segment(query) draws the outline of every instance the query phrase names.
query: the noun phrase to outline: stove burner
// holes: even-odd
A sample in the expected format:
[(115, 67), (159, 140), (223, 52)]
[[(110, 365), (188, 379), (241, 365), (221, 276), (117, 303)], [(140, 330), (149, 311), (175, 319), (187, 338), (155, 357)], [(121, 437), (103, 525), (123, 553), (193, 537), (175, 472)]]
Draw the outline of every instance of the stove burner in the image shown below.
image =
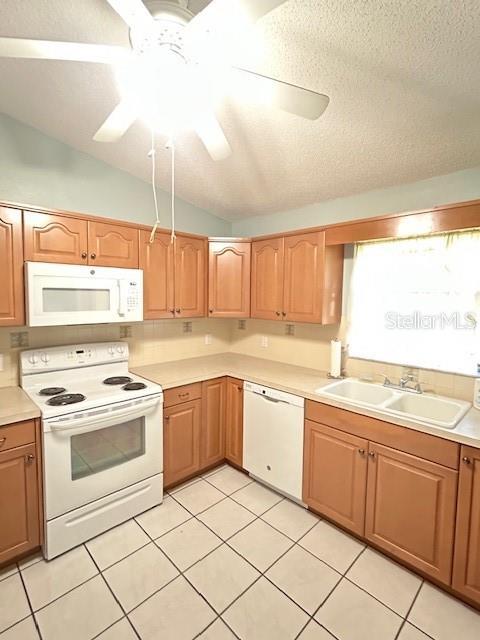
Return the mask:
[(131, 378), (127, 376), (113, 376), (115, 377), (110, 377), (104, 380), (103, 381), (104, 384), (109, 385), (121, 385), (132, 382)]
[(63, 387), (47, 387), (49, 388), (44, 388), (40, 390), (39, 394), (41, 395), (48, 396), (54, 396), (62, 393), (66, 391), (67, 390)]
[(138, 390), (146, 388), (147, 385), (141, 382), (131, 382), (121, 387), (125, 390)]
[(47, 404), (53, 406), (60, 406), (72, 404), (80, 402), (86, 399), (84, 395), (76, 393), (78, 394), (64, 394), (55, 396), (47, 400)]

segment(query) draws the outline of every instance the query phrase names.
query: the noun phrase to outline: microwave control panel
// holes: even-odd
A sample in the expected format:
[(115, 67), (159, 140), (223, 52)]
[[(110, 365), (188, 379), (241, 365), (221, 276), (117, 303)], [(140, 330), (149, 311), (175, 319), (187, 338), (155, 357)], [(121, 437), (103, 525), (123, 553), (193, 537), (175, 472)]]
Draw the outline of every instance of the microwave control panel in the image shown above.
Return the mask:
[(127, 296), (127, 311), (130, 312), (137, 310), (142, 302), (141, 296), (139, 290), (139, 286), (137, 282), (131, 281), (128, 283)]

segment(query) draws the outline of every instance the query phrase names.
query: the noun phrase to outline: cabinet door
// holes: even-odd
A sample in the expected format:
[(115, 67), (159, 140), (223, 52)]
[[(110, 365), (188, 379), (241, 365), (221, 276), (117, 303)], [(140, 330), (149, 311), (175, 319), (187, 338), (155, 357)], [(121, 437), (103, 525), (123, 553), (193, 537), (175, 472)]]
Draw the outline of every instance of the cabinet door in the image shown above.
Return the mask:
[(37, 470), (35, 444), (30, 444), (0, 453), (0, 510), (2, 523), (0, 527), (0, 565), (5, 562), (34, 548), (40, 544), (39, 510)]
[(216, 379), (202, 382), (202, 418), (201, 451), (200, 464), (202, 469), (221, 461), (225, 459), (225, 418), (226, 396), (226, 383), (225, 378)]
[(0, 206), (0, 272), (2, 276), (2, 285), (0, 289), (0, 325), (23, 325), (25, 321), (24, 314), (23, 254), (22, 239), (22, 216), (21, 211)]
[(141, 230), (139, 237), (140, 244), (139, 259), (139, 266), (144, 272), (143, 288), (144, 292), (144, 320), (174, 317), (174, 251), (170, 233), (155, 233), (154, 243), (150, 243), (150, 232)]
[(186, 236), (178, 235), (175, 242), (175, 313), (177, 317), (185, 318), (205, 316), (206, 290), (206, 258), (207, 246), (205, 240)]
[(304, 322), (322, 322), (322, 309), (325, 247), (325, 232), (318, 232), (285, 237), (284, 262), (285, 266), (284, 289), (284, 300), (283, 309), (284, 317), (287, 321)]
[(200, 444), (201, 422), (201, 400), (195, 400), (170, 407), (164, 411), (164, 485), (167, 487), (180, 481), (196, 473), (200, 468)]
[(225, 453), (226, 459), (240, 467), (243, 467), (243, 380), (228, 377), (226, 384), (226, 409), (225, 432), (226, 436)]
[(283, 308), (283, 285), (284, 263), (284, 240), (281, 236), (280, 237), (252, 242), (251, 279), (251, 318), (281, 319)]
[(475, 448), (463, 446), (461, 452), (461, 464), (459, 482), (455, 552), (452, 587), (472, 600), (480, 604), (480, 450)]
[(250, 270), (251, 246), (249, 242), (237, 243), (209, 242), (209, 287), (208, 294), (209, 316), (213, 317), (234, 318), (250, 317)]
[(138, 230), (134, 227), (130, 227), (100, 222), (88, 221), (88, 249), (89, 255), (88, 260), (90, 265), (129, 268), (138, 268), (139, 256), (139, 247)]
[(87, 264), (88, 236), (88, 224), (86, 220), (46, 213), (40, 213), (24, 211), (24, 256), (26, 261), (53, 262), (67, 264)]
[(304, 480), (303, 489), (303, 500), (309, 506), (359, 535), (364, 535), (366, 490), (367, 480), (367, 461), (368, 441), (332, 428), (306, 420), (305, 426)]
[(446, 584), (450, 584), (452, 561), (458, 472), (417, 457), (379, 445), (370, 443), (365, 534), (367, 539), (425, 573)]

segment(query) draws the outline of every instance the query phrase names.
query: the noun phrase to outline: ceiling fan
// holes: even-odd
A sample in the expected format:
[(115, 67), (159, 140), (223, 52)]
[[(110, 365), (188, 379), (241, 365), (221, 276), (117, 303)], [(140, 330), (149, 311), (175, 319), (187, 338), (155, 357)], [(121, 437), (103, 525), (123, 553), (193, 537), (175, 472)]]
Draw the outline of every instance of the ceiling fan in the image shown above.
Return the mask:
[(314, 120), (320, 117), (328, 105), (328, 96), (244, 69), (230, 65), (226, 53), (231, 41), (242, 37), (241, 25), (251, 24), (282, 4), (287, 0), (223, 0), (223, 11), (215, 13), (222, 0), (215, 0), (195, 15), (189, 10), (187, 0), (145, 0), (146, 5), (140, 0), (106, 0), (129, 26), (131, 47), (0, 37), (0, 56), (12, 58), (44, 59), (100, 63), (114, 65), (125, 91), (121, 100), (92, 138), (98, 142), (118, 141), (139, 117), (145, 117), (153, 128), (161, 105), (170, 104), (162, 114), (172, 127), (172, 118), (178, 121), (182, 118), (193, 128), (214, 160), (221, 160), (231, 155), (231, 148), (215, 115), (212, 100), (212, 93), (240, 87), (243, 94), (258, 96), (263, 95), (269, 104), (304, 118)]

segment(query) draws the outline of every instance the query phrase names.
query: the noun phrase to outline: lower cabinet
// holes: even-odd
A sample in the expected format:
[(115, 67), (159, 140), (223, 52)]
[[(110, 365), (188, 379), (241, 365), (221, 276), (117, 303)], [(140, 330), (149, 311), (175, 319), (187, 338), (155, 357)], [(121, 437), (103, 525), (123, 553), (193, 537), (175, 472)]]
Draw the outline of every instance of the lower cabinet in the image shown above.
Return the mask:
[(365, 529), (365, 537), (377, 545), (427, 574), (446, 584), (450, 583), (453, 550), (458, 472), (415, 456), (370, 442)]
[(243, 467), (243, 381), (235, 378), (228, 377), (226, 380), (226, 396), (225, 445), (225, 456), (227, 460), (240, 467)]
[(461, 463), (460, 468), (455, 551), (452, 587), (476, 603), (480, 604), (480, 449), (463, 446), (461, 450)]
[(367, 461), (368, 441), (338, 430), (306, 420), (305, 425), (305, 447), (303, 499), (311, 507), (359, 535), (364, 535), (365, 508), (367, 477)]
[(16, 424), (0, 428), (0, 512), (1, 516), (0, 537), (0, 566), (5, 563), (40, 546), (39, 469), (35, 442), (3, 450), (11, 441), (16, 445), (19, 441), (31, 439), (23, 435), (35, 432), (34, 422)]
[(200, 468), (201, 411), (202, 407), (202, 401), (198, 399), (165, 408), (164, 413), (164, 486), (168, 487), (196, 473)]
[(200, 450), (200, 464), (202, 468), (210, 466), (220, 462), (225, 459), (225, 422), (226, 400), (226, 379), (224, 378), (209, 380), (202, 383), (202, 426)]

